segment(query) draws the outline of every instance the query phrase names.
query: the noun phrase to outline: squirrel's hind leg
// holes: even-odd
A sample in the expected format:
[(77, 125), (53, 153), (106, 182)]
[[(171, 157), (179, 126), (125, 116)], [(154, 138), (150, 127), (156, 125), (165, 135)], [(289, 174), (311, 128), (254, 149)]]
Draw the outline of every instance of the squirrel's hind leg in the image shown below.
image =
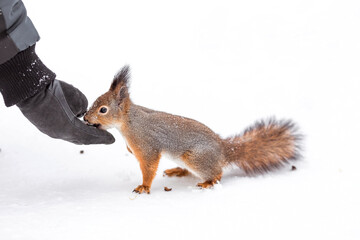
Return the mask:
[(193, 173), (205, 181), (202, 183), (198, 183), (197, 186), (201, 188), (209, 188), (220, 181), (222, 176), (222, 170), (221, 161), (222, 163), (221, 155), (215, 155), (211, 152), (207, 151), (198, 152), (188, 151), (182, 155), (182, 159), (189, 168), (192, 173)]
[(204, 188), (210, 188), (214, 186), (216, 184), (221, 180), (221, 175), (219, 175), (219, 176), (211, 180), (206, 181), (202, 183), (198, 183), (197, 186), (197, 187)]
[(187, 176), (189, 175), (189, 171), (187, 169), (178, 167), (176, 168), (174, 168), (165, 170), (163, 176), (167, 176), (171, 177), (173, 176), (180, 177)]

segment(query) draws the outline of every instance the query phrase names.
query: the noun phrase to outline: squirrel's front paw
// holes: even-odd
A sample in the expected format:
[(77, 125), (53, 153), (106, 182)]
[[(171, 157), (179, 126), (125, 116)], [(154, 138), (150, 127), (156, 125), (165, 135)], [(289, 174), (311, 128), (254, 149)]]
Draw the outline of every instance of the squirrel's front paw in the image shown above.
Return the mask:
[(141, 194), (145, 192), (148, 194), (150, 194), (150, 187), (142, 185), (140, 185), (134, 189), (133, 192), (135, 192), (139, 194)]

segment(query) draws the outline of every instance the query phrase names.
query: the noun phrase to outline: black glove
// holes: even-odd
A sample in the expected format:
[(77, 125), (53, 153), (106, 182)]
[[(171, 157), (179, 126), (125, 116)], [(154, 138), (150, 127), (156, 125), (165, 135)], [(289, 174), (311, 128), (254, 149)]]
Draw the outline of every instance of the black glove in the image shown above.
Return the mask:
[(33, 46), (17, 55), (13, 58), (0, 66), (0, 91), (2, 92), (6, 105), (9, 106), (16, 104), (25, 116), (42, 132), (54, 138), (62, 139), (77, 144), (110, 144), (115, 141), (114, 137), (108, 132), (85, 124), (77, 118), (82, 116), (86, 112), (88, 104), (86, 97), (76, 88), (64, 82), (55, 79), (55, 74), (50, 71), (40, 60), (35, 53)]
[(77, 144), (110, 144), (115, 141), (114, 137), (108, 132), (85, 124), (77, 118), (83, 116), (87, 109), (88, 104), (85, 96), (76, 88), (62, 81), (55, 80), (43, 90), (34, 96), (27, 99), (17, 104), (17, 105), (24, 115), (26, 117), (42, 132), (50, 136), (50, 137), (62, 139)]

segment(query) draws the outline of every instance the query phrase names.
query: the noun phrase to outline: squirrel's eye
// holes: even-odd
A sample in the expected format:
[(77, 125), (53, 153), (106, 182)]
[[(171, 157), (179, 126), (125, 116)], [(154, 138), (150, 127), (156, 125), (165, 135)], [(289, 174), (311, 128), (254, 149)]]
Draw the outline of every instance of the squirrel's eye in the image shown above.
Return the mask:
[(102, 112), (103, 114), (107, 112), (107, 108), (106, 107), (103, 107), (99, 110), (101, 114)]

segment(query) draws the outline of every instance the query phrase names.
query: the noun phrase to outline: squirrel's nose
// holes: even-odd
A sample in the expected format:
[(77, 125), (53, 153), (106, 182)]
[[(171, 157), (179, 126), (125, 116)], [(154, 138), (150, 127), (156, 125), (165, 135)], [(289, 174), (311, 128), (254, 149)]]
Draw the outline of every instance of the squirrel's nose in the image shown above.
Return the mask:
[(85, 114), (83, 118), (85, 122), (88, 122), (87, 114)]

